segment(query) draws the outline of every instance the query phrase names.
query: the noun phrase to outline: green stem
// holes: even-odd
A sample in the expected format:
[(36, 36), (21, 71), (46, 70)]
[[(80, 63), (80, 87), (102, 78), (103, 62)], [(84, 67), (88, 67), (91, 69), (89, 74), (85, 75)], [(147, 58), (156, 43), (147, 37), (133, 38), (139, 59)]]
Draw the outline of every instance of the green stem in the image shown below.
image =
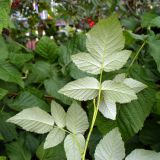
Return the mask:
[(137, 52), (130, 65), (129, 64), (128, 72), (138, 57), (141, 51), (145, 45), (146, 43), (146, 42), (145, 40)]
[(85, 158), (89, 142), (91, 136), (94, 126), (97, 116), (100, 104), (102, 89), (102, 80), (103, 70), (102, 68), (100, 75), (100, 87), (98, 95), (97, 106), (96, 103), (95, 98), (93, 101), (94, 107), (94, 111), (91, 125), (87, 138), (84, 151), (83, 153), (82, 160), (85, 160)]

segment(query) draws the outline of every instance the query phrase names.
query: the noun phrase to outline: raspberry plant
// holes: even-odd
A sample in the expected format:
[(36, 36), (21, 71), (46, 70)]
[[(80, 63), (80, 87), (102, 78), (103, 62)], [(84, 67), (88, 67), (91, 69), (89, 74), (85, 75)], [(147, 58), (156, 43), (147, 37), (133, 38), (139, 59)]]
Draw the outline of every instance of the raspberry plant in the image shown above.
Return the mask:
[[(118, 103), (122, 104), (130, 102), (137, 99), (137, 95), (136, 94), (147, 87), (146, 85), (134, 79), (130, 78), (124, 73), (118, 74), (111, 80), (107, 80), (103, 81), (103, 73), (119, 70), (125, 65), (131, 54), (131, 50), (125, 50), (125, 41), (122, 28), (116, 15), (113, 15), (108, 18), (101, 20), (87, 33), (86, 45), (88, 52), (84, 53), (79, 53), (72, 56), (72, 60), (79, 69), (92, 75), (68, 83), (63, 88), (59, 90), (59, 93), (78, 101), (85, 101), (92, 100), (93, 102), (94, 111), (90, 128), (87, 115), (78, 102), (74, 101), (66, 113), (61, 105), (54, 101), (51, 104), (51, 115), (37, 107), (25, 109), (16, 115), (7, 120), (9, 122), (14, 123), (20, 126), (27, 131), (38, 133), (40, 134), (49, 133), (44, 144), (44, 148), (48, 148), (56, 146), (64, 140), (64, 146), (66, 154), (68, 160), (85, 160), (88, 145), (99, 110), (105, 117), (114, 120), (116, 119), (117, 111), (116, 104)], [(97, 147), (95, 154), (95, 160), (104, 160), (106, 154), (106, 160), (108, 160), (107, 156), (108, 152), (103, 151), (103, 144), (104, 138)], [(109, 154), (109, 159), (118, 160), (115, 158), (115, 154), (120, 154), (119, 160), (124, 158), (124, 149), (121, 149), (114, 154), (115, 148), (114, 149), (111, 144), (111, 154)], [(119, 136), (117, 129), (108, 134), (115, 134), (115, 136)], [(87, 138), (85, 141), (84, 133), (89, 129)]]

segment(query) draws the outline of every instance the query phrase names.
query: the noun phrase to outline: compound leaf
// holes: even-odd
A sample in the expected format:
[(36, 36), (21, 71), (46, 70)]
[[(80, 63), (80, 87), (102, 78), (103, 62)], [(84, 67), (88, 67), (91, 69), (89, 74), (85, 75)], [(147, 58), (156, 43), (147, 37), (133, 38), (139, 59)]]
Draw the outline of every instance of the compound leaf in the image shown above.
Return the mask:
[(79, 105), (75, 102), (73, 102), (73, 103), (70, 107), (67, 112), (66, 120), (66, 124), (68, 131), (69, 129), (72, 133), (76, 134), (80, 133), (82, 134), (87, 130), (89, 126), (87, 114), (85, 112), (81, 107), (80, 105)]
[(119, 82), (108, 80), (109, 81), (104, 81), (102, 85), (103, 94), (105, 99), (110, 101), (122, 103), (127, 103), (132, 101), (130, 100), (134, 100), (138, 98), (137, 97), (135, 93), (131, 88), (120, 82)]
[(100, 104), (99, 109), (99, 110), (103, 115), (104, 117), (114, 120), (116, 119), (116, 115), (117, 113), (116, 108), (116, 104), (117, 103), (113, 102), (103, 99)]
[(52, 130), (54, 123), (53, 117), (48, 114), (48, 113), (37, 107), (33, 107), (33, 108), (24, 109), (24, 110), (7, 120), (7, 122), (13, 123), (17, 125), (18, 125), (24, 129), (28, 131), (37, 133), (41, 134), (49, 132), (51, 130)]
[(140, 149), (136, 149), (130, 153), (126, 158), (125, 160), (158, 160), (160, 157), (160, 153), (156, 153), (155, 151)]
[(124, 47), (124, 39), (122, 29), (119, 21), (116, 15), (113, 15), (106, 19), (102, 20), (99, 21), (93, 28), (93, 29), (88, 32), (87, 35), (86, 45), (87, 49), (95, 59), (100, 61), (101, 62), (105, 61), (103, 60), (108, 58), (107, 57), (107, 56), (115, 53), (123, 49)]
[(44, 149), (45, 149), (57, 146), (59, 144), (64, 140), (65, 136), (65, 131), (62, 130), (58, 128), (54, 128), (54, 129), (50, 131), (46, 138), (46, 140), (44, 144)]
[(71, 135), (71, 134), (67, 136), (64, 142), (64, 146), (66, 154), (67, 160), (81, 160), (81, 155), (83, 152), (85, 145), (85, 140), (83, 136), (83, 135), (80, 134), (76, 135)]
[(89, 54), (87, 53), (78, 53), (80, 54), (76, 54), (72, 56), (72, 59), (73, 61), (79, 69), (88, 73), (95, 74), (99, 74), (101, 70), (101, 64)]
[(63, 94), (71, 98), (73, 98), (77, 100), (83, 101), (90, 100), (96, 97), (98, 93), (99, 83), (96, 78), (90, 77), (84, 77), (86, 78), (82, 78), (71, 82), (66, 85), (61, 89), (60, 88), (59, 93)]
[(59, 127), (63, 128), (65, 126), (66, 122), (66, 114), (62, 106), (54, 101), (52, 101), (51, 104), (51, 113), (53, 117), (55, 122), (58, 126)]
[(129, 58), (131, 54), (131, 51), (127, 50), (123, 50), (123, 51), (113, 53), (115, 54), (107, 55), (109, 56), (105, 59), (104, 64), (104, 71), (108, 72), (117, 70), (121, 68), (122, 68)]
[(115, 128), (106, 135), (104, 137), (99, 143), (96, 148), (95, 153), (95, 160), (121, 160), (125, 157), (125, 153), (124, 142), (122, 140), (121, 135), (118, 129), (119, 128)]

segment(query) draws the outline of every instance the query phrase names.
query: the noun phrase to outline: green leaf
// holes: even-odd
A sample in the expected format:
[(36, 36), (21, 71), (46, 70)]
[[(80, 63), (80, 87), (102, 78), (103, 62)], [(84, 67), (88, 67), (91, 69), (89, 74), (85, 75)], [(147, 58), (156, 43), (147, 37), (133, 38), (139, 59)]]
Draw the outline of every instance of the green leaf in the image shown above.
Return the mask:
[(104, 135), (110, 131), (114, 128), (118, 126), (117, 125), (116, 121), (110, 120), (111, 119), (106, 119), (106, 118), (99, 114), (98, 118), (97, 116), (96, 124), (95, 124), (100, 132)]
[(58, 47), (55, 42), (48, 37), (44, 36), (44, 38), (43, 36), (37, 44), (36, 49), (37, 54), (38, 54), (43, 57), (53, 62), (54, 61), (55, 61), (57, 57)]
[(3, 156), (0, 156), (0, 160), (7, 160), (7, 158)]
[(158, 16), (153, 19), (152, 20), (150, 23), (151, 28), (152, 27), (156, 27), (160, 28), (160, 16)]
[(160, 106), (159, 108), (160, 104), (160, 94), (159, 90), (156, 94), (156, 104), (153, 109), (153, 113), (155, 113), (159, 115), (160, 115)]
[(7, 144), (6, 145), (6, 151), (8, 156), (10, 160), (31, 160), (31, 154), (27, 149), (24, 144), (24, 141), (20, 140), (18, 141)]
[(96, 97), (98, 94), (99, 83), (95, 78), (91, 77), (84, 77), (86, 78), (82, 78), (71, 82), (66, 85), (61, 89), (60, 88), (59, 93), (63, 94), (71, 98), (73, 98), (77, 100), (83, 101), (90, 100)]
[(102, 63), (106, 59), (107, 59), (109, 55), (116, 53), (120, 51), (124, 48), (124, 39), (121, 26), (116, 15), (113, 15), (106, 19), (102, 20), (101, 20), (87, 33), (87, 37), (86, 44), (87, 48), (90, 53), (94, 58)]
[(137, 80), (138, 80), (144, 83), (153, 85), (153, 83), (155, 83), (159, 78), (160, 77), (156, 76), (155, 75), (151, 70), (146, 67), (145, 68), (141, 65), (139, 64), (135, 64), (132, 66), (132, 70), (130, 70), (130, 76), (136, 79)]
[(104, 137), (99, 143), (96, 148), (95, 155), (95, 160), (111, 160), (109, 159), (116, 160), (121, 160), (125, 157), (125, 153), (124, 142), (122, 140), (121, 135), (118, 129), (119, 128), (115, 128), (106, 135)]
[(78, 79), (83, 78), (89, 76), (90, 76), (92, 75), (79, 69), (78, 68), (74, 63), (71, 63), (71, 65), (70, 63), (68, 67), (70, 76), (74, 79)]
[(80, 134), (76, 135), (71, 135), (71, 134), (67, 136), (64, 142), (64, 146), (66, 154), (67, 160), (81, 160), (81, 155), (83, 152), (85, 145), (85, 140), (83, 136), (83, 135)]
[(91, 55), (87, 53), (78, 53), (80, 54), (76, 54), (72, 56), (72, 60), (79, 69), (88, 73), (95, 74), (99, 74), (100, 72), (101, 66), (100, 62), (93, 58), (92, 55)]
[(45, 80), (44, 83), (45, 88), (47, 93), (49, 96), (53, 96), (54, 98), (59, 100), (63, 103), (69, 105), (72, 103), (72, 99), (69, 98), (59, 93), (58, 94), (58, 90), (64, 86), (68, 81), (65, 77), (57, 77), (55, 76), (51, 79)]
[(13, 123), (17, 125), (18, 125), (24, 129), (28, 131), (37, 133), (41, 134), (46, 133), (52, 130), (54, 123), (53, 117), (52, 117), (46, 112), (37, 107), (33, 107), (35, 108), (31, 108), (25, 109), (19, 113), (7, 120), (7, 122)]
[(157, 153), (153, 151), (141, 149), (136, 149), (130, 153), (126, 158), (125, 160), (158, 160), (160, 157), (160, 153)]
[(44, 61), (36, 61), (36, 63), (31, 65), (30, 68), (30, 72), (31, 72), (28, 77), (27, 81), (30, 83), (35, 83), (40, 82), (44, 80), (49, 77), (50, 77), (51, 67), (52, 66), (48, 63)]
[(51, 104), (51, 115), (53, 116), (54, 120), (58, 127), (62, 128), (65, 127), (66, 123), (66, 113), (62, 106), (57, 103), (54, 101), (52, 101)]
[(61, 129), (57, 128), (55, 128), (51, 130), (47, 136), (44, 144), (44, 149), (45, 149), (57, 146), (59, 144), (64, 140), (65, 136), (65, 131)]
[(119, 113), (117, 117), (117, 123), (122, 134), (123, 139), (126, 140), (127, 140), (135, 135), (138, 131), (142, 129), (145, 119), (147, 118), (150, 113), (154, 103), (155, 97), (155, 91), (150, 89), (146, 89), (146, 90), (138, 94), (138, 99), (128, 104), (126, 104), (120, 105), (120, 108)]
[(0, 49), (1, 47), (0, 54), (0, 61), (3, 61), (7, 59), (8, 57), (8, 53), (9, 55), (8, 51), (7, 46), (2, 36), (0, 36)]
[(140, 34), (136, 34), (129, 30), (128, 30), (125, 32), (129, 34), (129, 37), (130, 35), (133, 39), (143, 41), (149, 36), (143, 34), (139, 35)]
[(26, 140), (25, 141), (25, 145), (28, 150), (33, 154), (31, 155), (35, 155), (35, 153), (39, 145), (39, 143), (40, 143), (38, 138), (37, 135), (35, 136), (31, 133), (26, 132), (22, 132), (25, 134), (22, 134), (22, 139)]
[(39, 160), (53, 160), (54, 157), (54, 160), (66, 160), (66, 158), (64, 150), (63, 145), (61, 144), (53, 148), (45, 149), (44, 148), (43, 142), (39, 147), (36, 153), (37, 156)]
[(141, 25), (143, 28), (148, 27), (149, 27), (151, 22), (155, 17), (156, 19), (156, 14), (150, 13), (151, 12), (147, 12), (143, 14), (141, 18)]
[(25, 92), (21, 92), (20, 94), (14, 101), (8, 102), (9, 107), (13, 109), (13, 110), (20, 111), (24, 109), (25, 109), (37, 106), (42, 109), (46, 111), (49, 111), (50, 109), (47, 103), (41, 99), (27, 91), (23, 91)]
[(81, 133), (82, 134), (87, 130), (89, 126), (87, 114), (85, 112), (81, 107), (80, 105), (79, 105), (75, 102), (73, 102), (73, 103), (70, 107), (67, 112), (66, 121), (66, 125), (67, 129), (71, 131), (72, 133), (77, 134)]
[(133, 15), (128, 16), (130, 17), (124, 17), (120, 19), (122, 24), (122, 26), (123, 26), (128, 29), (133, 30), (134, 30), (138, 27), (139, 23), (139, 22), (135, 16)]
[(17, 66), (21, 66), (25, 64), (27, 62), (34, 58), (33, 54), (29, 54), (17, 53), (13, 53), (9, 55), (9, 59), (11, 63), (17, 65)]
[(0, 88), (0, 100), (4, 98), (4, 96), (6, 96), (8, 92), (7, 90)]
[(158, 71), (160, 72), (160, 56), (159, 52), (160, 48), (160, 40), (158, 40), (154, 37), (150, 37), (150, 39), (148, 43), (149, 45), (149, 52), (151, 56), (152, 56), (155, 61), (156, 62)]
[(17, 69), (15, 67), (8, 63), (0, 62), (1, 67), (0, 68), (0, 79), (1, 79), (7, 82), (12, 82), (17, 84), (23, 88), (24, 86), (24, 82), (22, 80), (21, 75)]
[(94, 128), (90, 138), (89, 145), (88, 144), (89, 153), (92, 157), (92, 159), (94, 159), (94, 155), (96, 147), (99, 142), (102, 138), (102, 135), (97, 128)]
[(71, 55), (72, 55), (80, 51), (82, 52), (86, 51), (86, 47), (85, 42), (86, 42), (86, 38), (85, 34), (77, 34), (76, 36), (71, 39), (72, 40), (67, 41), (67, 44), (60, 46), (59, 53), (59, 60), (60, 64), (65, 66), (66, 67), (71, 61)]
[(155, 124), (152, 120), (151, 122), (146, 122), (143, 128), (140, 132), (139, 137), (140, 140), (143, 144), (148, 145), (153, 149), (158, 152), (159, 151), (160, 151), (160, 127), (159, 123), (158, 125), (156, 121)]
[[(3, 29), (4, 28), (8, 27), (9, 23), (9, 14), (6, 9), (7, 8), (4, 8), (0, 7), (0, 35)], [(0, 4), (1, 6), (1, 1)]]
[(103, 95), (104, 95), (104, 99), (114, 102), (125, 103), (131, 102), (131, 100), (133, 100), (137, 99), (137, 97), (134, 91), (130, 88), (121, 82), (116, 82), (113, 80), (114, 81), (109, 80), (108, 81), (104, 81), (102, 85)]
[(11, 11), (10, 10), (11, 1), (9, 0), (0, 0), (0, 9), (4, 8), (6, 11), (7, 12)]
[(0, 133), (2, 136), (4, 141), (7, 142), (11, 141), (15, 139), (17, 139), (17, 134), (16, 129), (14, 124), (10, 124), (6, 122), (7, 119), (11, 117), (11, 116), (10, 114), (5, 112), (1, 112), (0, 115)]
[(99, 110), (103, 115), (104, 117), (114, 120), (116, 119), (117, 112), (116, 109), (117, 111), (116, 107), (116, 103), (115, 102), (111, 102), (106, 99), (103, 99), (100, 104), (99, 109)]
[(158, 16), (155, 14), (148, 12), (146, 12), (146, 13), (142, 15), (142, 27), (158, 27), (159, 29), (160, 25), (160, 16)]

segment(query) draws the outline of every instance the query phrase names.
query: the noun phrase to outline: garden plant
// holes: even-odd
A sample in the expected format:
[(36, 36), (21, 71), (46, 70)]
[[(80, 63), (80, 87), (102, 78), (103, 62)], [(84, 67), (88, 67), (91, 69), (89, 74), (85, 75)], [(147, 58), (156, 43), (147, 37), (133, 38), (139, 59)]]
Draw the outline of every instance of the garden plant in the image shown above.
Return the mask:
[[(0, 23), (0, 90), (0, 160), (80, 160), (160, 160), (160, 94), (159, 89), (160, 67), (160, 38), (159, 34), (160, 22), (160, 17), (159, 6), (151, 3), (152, 7), (140, 6), (137, 10), (133, 4), (118, 1), (110, 2), (101, 1), (101, 5), (98, 5), (98, 1), (88, 1), (87, 4), (75, 2), (90, 13), (93, 6), (97, 15), (92, 18), (79, 17), (78, 8), (75, 23), (82, 18), (79, 22), (88, 23), (88, 26), (82, 32), (78, 32), (79, 28), (74, 32), (59, 36), (55, 28), (55, 39), (51, 38), (49, 34), (38, 37), (38, 42), (34, 43), (34, 47), (29, 46), (32, 41), (28, 41), (26, 46), (20, 42), (21, 38), (13, 34), (23, 35), (24, 30), (20, 31), (16, 30), (13, 23), (10, 19), (11, 3), (9, 0), (2, 0), (0, 3)], [(66, 13), (70, 19), (74, 10), (74, 4), (57, 2), (66, 7), (73, 9), (71, 13)], [(47, 2), (40, 1), (45, 7), (48, 6)], [(64, 16), (63, 10), (56, 10)], [(100, 12), (105, 5), (106, 11)], [(45, 21), (46, 25), (49, 26), (50, 21)], [(19, 3), (17, 0), (13, 7)], [(87, 12), (82, 16), (86, 16)]]

